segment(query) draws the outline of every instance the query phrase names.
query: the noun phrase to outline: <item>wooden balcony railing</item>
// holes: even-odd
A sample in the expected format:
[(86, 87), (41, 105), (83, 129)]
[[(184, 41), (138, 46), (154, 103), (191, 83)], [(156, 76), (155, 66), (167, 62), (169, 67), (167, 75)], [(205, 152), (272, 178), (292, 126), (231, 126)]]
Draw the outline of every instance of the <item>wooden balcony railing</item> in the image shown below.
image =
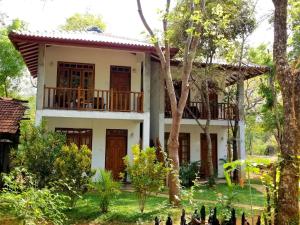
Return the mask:
[(55, 109), (74, 110), (97, 111), (103, 111), (126, 112), (136, 112), (143, 113), (143, 92), (118, 91), (110, 90), (83, 89), (77, 88), (71, 88), (49, 87), (44, 86), (44, 90), (43, 109)]
[[(210, 103), (210, 107), (211, 117), (212, 120), (233, 120), (238, 119), (238, 113), (237, 106), (233, 104), (223, 103)], [(205, 103), (201, 102), (189, 102), (189, 104), (185, 107), (182, 118), (187, 119), (194, 119), (195, 116), (198, 119), (207, 119), (208, 117), (208, 111)], [(166, 118), (170, 118), (172, 117), (170, 105), (165, 104), (165, 116)]]

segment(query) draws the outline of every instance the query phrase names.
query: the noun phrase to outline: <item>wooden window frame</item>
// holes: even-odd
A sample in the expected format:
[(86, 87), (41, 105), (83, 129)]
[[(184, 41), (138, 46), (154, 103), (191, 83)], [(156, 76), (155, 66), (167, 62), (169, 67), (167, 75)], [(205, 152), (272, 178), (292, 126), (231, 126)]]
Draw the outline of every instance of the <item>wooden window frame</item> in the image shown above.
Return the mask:
[[(95, 64), (88, 63), (70, 62), (62, 61), (58, 61), (57, 64), (57, 75), (56, 86), (59, 87), (60, 87), (60, 71), (63, 69), (67, 69), (80, 70), (82, 71), (87, 70), (91, 70), (93, 79), (92, 89), (95, 89)], [(68, 88), (70, 88), (70, 82), (71, 76), (69, 76), (68, 81)], [(80, 77), (80, 88), (82, 88), (82, 77)]]
[[(183, 136), (186, 136), (187, 138), (187, 145), (188, 151), (186, 156), (187, 160), (186, 164), (187, 163), (190, 163), (190, 154), (191, 150), (190, 145), (191, 147), (190, 140), (191, 140), (190, 137), (190, 133), (188, 133), (180, 132), (179, 135), (179, 165), (182, 165), (183, 164), (182, 160), (183, 158), (182, 145), (180, 141), (180, 138), (181, 140)], [(169, 132), (165, 132), (165, 148), (167, 151), (167, 140), (168, 138), (170, 133)], [(181, 152), (181, 156), (180, 154)]]
[(66, 134), (66, 139), (67, 137), (67, 135), (71, 133), (68, 132), (76, 132), (74, 131), (80, 132), (77, 134), (79, 134), (77, 138), (79, 139), (80, 146), (77, 147), (80, 148), (81, 144), (81, 136), (83, 131), (88, 131), (91, 133), (87, 136), (90, 138), (90, 145), (87, 147), (89, 147), (91, 151), (92, 150), (93, 136), (93, 130), (88, 128), (67, 128), (57, 127), (59, 128), (55, 128), (55, 132), (60, 132), (64, 134)]

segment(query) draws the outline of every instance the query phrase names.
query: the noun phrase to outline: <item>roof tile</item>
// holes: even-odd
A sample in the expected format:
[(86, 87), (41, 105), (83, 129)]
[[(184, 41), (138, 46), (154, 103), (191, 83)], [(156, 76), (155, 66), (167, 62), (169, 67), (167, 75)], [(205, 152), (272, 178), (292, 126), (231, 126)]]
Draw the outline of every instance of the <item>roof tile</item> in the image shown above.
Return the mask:
[(25, 111), (28, 108), (24, 105), (24, 101), (21, 101), (12, 99), (4, 98), (0, 98), (0, 133), (12, 133), (12, 134), (16, 133), (19, 127), (19, 123), (22, 118), (23, 118)]

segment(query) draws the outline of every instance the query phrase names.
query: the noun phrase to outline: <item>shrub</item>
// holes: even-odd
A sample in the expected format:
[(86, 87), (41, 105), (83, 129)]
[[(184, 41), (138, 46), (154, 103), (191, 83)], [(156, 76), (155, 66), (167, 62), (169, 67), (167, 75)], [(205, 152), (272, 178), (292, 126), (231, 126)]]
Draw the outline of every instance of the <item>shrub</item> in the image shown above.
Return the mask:
[(36, 174), (37, 183), (39, 188), (45, 187), (51, 180), (54, 173), (54, 162), (62, 147), (65, 143), (65, 136), (61, 134), (57, 133), (53, 131), (47, 131), (44, 122), (39, 126), (35, 127), (34, 125), (30, 125), (22, 132), (18, 149), (13, 151), (12, 155), (13, 161), (13, 166), (22, 166), (26, 168), (31, 173)]
[(34, 178), (24, 169), (18, 168), (7, 175), (5, 173), (3, 177), (4, 184), (4, 188), (0, 195), (0, 210), (3, 210), (7, 215), (7, 213), (19, 220), (24, 224), (44, 224), (48, 223), (55, 224), (62, 224), (66, 221), (66, 217), (63, 211), (67, 209), (66, 202), (69, 197), (55, 193), (51, 190), (47, 188), (37, 189), (35, 186)]
[(197, 161), (189, 163), (184, 163), (180, 168), (179, 172), (180, 182), (181, 180), (181, 185), (185, 187), (189, 187), (193, 185), (193, 182), (197, 177), (199, 173), (200, 163), (200, 161)]
[(156, 153), (155, 148), (151, 148), (149, 147), (142, 151), (140, 150), (139, 145), (132, 146), (133, 158), (132, 163), (127, 155), (124, 160), (126, 166), (126, 170), (131, 180), (132, 185), (137, 193), (139, 204), (140, 211), (143, 213), (146, 200), (148, 196), (152, 193), (158, 193), (164, 186), (167, 173), (169, 169), (165, 167), (163, 163), (159, 162), (156, 158)]
[(94, 185), (98, 192), (100, 201), (99, 200), (100, 208), (101, 212), (105, 213), (108, 212), (108, 208), (110, 204), (112, 199), (116, 197), (120, 192), (120, 183), (113, 180), (113, 179), (112, 175), (110, 171), (106, 171), (101, 169), (100, 171), (99, 169), (99, 176), (96, 181)]
[(72, 143), (71, 145), (67, 145), (63, 146), (54, 163), (55, 172), (55, 176), (63, 180), (63, 183), (66, 183), (64, 190), (71, 198), (71, 206), (74, 206), (76, 202), (79, 193), (84, 193), (87, 189), (90, 182), (91, 178), (95, 173), (91, 169), (91, 151), (86, 145), (82, 145), (79, 150), (78, 146)]

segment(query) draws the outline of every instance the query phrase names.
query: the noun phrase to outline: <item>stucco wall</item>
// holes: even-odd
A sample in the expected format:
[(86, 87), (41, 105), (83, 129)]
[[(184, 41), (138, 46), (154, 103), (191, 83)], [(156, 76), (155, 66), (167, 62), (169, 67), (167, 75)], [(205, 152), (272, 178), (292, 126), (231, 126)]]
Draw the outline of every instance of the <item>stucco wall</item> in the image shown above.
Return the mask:
[[(191, 162), (195, 161), (199, 161), (201, 159), (201, 155), (200, 134), (204, 133), (199, 126), (195, 125), (181, 125), (180, 130), (180, 132), (185, 133), (190, 133), (190, 160)], [(210, 129), (210, 133), (216, 133), (217, 135), (217, 142), (218, 158), (218, 177), (222, 177), (224, 176), (223, 171), (223, 165), (222, 161), (219, 160), (222, 159), (226, 159), (227, 155), (227, 128), (224, 126), (211, 126)], [(165, 125), (165, 132), (169, 132), (170, 130), (170, 125)]]
[(46, 48), (45, 55), (45, 71), (46, 75), (45, 80), (45, 86), (56, 87), (57, 71), (57, 62), (60, 61), (70, 62), (85, 63), (95, 64), (95, 89), (109, 90), (110, 84), (110, 65), (127, 66), (131, 67), (131, 91), (141, 91), (141, 64), (142, 58), (141, 53), (134, 54), (125, 51), (94, 48), (71, 47), (57, 46), (51, 46)]
[(150, 103), (150, 111), (151, 115), (150, 120), (150, 137), (154, 142), (158, 137), (160, 141), (163, 145), (164, 134), (163, 130), (164, 122), (164, 96), (165, 92), (164, 87), (164, 80), (160, 72), (160, 64), (156, 62), (151, 62), (151, 89), (150, 96), (151, 94)]
[(106, 135), (106, 129), (128, 129), (128, 137), (127, 152), (131, 159), (132, 155), (131, 148), (132, 146), (139, 143), (140, 129), (140, 123), (136, 121), (123, 120), (93, 119), (84, 119), (62, 118), (58, 118), (48, 117), (46, 121), (48, 129), (53, 130), (56, 128), (87, 128), (93, 130), (92, 145), (92, 168), (105, 168), (105, 157)]

